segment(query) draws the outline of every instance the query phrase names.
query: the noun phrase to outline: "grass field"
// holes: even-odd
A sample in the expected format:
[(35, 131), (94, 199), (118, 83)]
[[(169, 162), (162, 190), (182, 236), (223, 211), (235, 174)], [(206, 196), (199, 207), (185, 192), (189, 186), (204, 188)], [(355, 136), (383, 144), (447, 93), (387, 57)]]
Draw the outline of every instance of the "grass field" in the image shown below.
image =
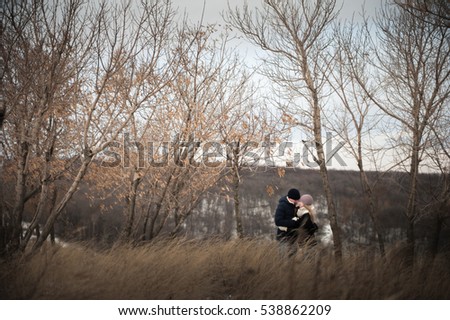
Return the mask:
[(132, 247), (122, 246), (101, 250), (80, 244), (63, 247), (46, 247), (33, 256), (23, 257), (0, 264), (0, 298), (5, 299), (295, 299), (450, 299), (450, 258), (442, 254), (433, 261), (419, 257), (413, 267), (405, 265), (401, 248), (390, 249), (385, 261), (377, 255), (362, 249), (344, 254), (342, 263), (337, 265), (330, 249), (316, 247), (309, 250), (301, 250), (291, 259), (281, 257), (277, 243), (270, 241), (253, 239), (249, 240), (224, 241), (216, 240), (194, 241), (181, 240), (169, 242), (161, 242)]

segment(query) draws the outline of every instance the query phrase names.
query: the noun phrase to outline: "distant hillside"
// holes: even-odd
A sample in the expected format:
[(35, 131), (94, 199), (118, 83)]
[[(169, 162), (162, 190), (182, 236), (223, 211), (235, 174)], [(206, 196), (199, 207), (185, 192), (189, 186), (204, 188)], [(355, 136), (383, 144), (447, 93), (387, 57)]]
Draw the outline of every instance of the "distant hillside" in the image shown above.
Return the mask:
[[(308, 170), (292, 168), (271, 168), (254, 171), (247, 170), (242, 173), (241, 200), (245, 231), (250, 235), (265, 235), (273, 238), (275, 228), (273, 222), (273, 215), (277, 204), (280, 197), (285, 196), (288, 190), (293, 187), (298, 188), (303, 193), (309, 193), (317, 200), (316, 205), (322, 224), (327, 226), (326, 207), (320, 174), (317, 170)], [(348, 243), (363, 244), (376, 243), (360, 183), (359, 171), (337, 171), (331, 170), (330, 175), (332, 188), (338, 212), (338, 219)], [(404, 214), (407, 203), (407, 196), (406, 191), (408, 175), (404, 173), (394, 172), (387, 173), (369, 172), (369, 176), (374, 185), (374, 194), (376, 198), (377, 218), (388, 242), (402, 241), (406, 235), (406, 220)], [(188, 234), (202, 235), (202, 231), (196, 232), (195, 226), (202, 226), (203, 233), (219, 233), (227, 237), (231, 236), (233, 221), (233, 208), (232, 197), (227, 198), (226, 183), (212, 191), (205, 199), (203, 206), (190, 218), (187, 230)], [(436, 213), (424, 211), (416, 225), (416, 235), (420, 243), (429, 241), (435, 237), (436, 223)], [(428, 204), (438, 183), (439, 175), (421, 175), (419, 201), (422, 210), (426, 210)], [(444, 224), (444, 230), (439, 230), (440, 242), (441, 247), (449, 245), (450, 241), (448, 224)], [(422, 243), (426, 247), (428, 243)], [(217, 222), (223, 220), (227, 222)]]
[[(320, 235), (325, 238), (330, 237), (326, 206), (323, 194), (321, 177), (317, 170), (292, 168), (258, 168), (254, 170), (243, 170), (241, 174), (242, 180), (240, 188), (241, 204), (244, 228), (244, 232), (247, 236), (273, 238), (275, 233), (273, 215), (280, 197), (285, 196), (288, 190), (293, 187), (298, 188), (303, 193), (309, 193), (315, 198), (321, 226)], [(113, 191), (103, 200), (97, 195), (94, 187), (84, 182), (57, 223), (55, 232), (64, 240), (87, 240), (94, 239), (100, 243), (109, 244), (115, 241), (122, 227), (124, 206), (124, 199), (117, 199)], [(375, 245), (376, 241), (361, 187), (358, 171), (340, 171), (330, 170), (331, 184), (338, 212), (338, 221), (344, 234), (344, 242), (348, 245)], [(235, 231), (233, 212), (232, 188), (224, 179), (220, 184), (209, 191), (186, 221), (180, 235), (197, 238), (212, 237), (233, 238)], [(404, 214), (407, 202), (406, 189), (408, 181), (408, 174), (396, 172), (385, 173), (370, 172), (369, 177), (375, 185), (374, 192), (377, 211), (377, 218), (383, 230), (385, 240), (389, 243), (395, 243), (405, 239), (406, 227)], [(419, 204), (422, 213), (416, 224), (416, 236), (419, 245), (425, 249), (437, 241), (441, 250), (450, 248), (450, 235), (447, 216), (439, 226), (436, 212), (427, 212), (428, 206), (438, 185), (440, 175), (422, 175), (420, 181)], [(143, 223), (140, 211), (138, 211), (138, 225)], [(174, 223), (169, 221), (169, 227)]]

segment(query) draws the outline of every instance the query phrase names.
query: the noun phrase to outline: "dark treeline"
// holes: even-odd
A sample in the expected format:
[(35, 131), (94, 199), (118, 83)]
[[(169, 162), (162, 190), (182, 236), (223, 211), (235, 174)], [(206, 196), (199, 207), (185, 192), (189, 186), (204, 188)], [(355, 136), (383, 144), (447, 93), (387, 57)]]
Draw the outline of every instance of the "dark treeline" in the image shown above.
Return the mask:
[[(272, 239), (275, 233), (273, 215), (279, 198), (285, 195), (289, 188), (296, 187), (303, 193), (308, 193), (314, 196), (321, 226), (319, 236), (324, 244), (332, 241), (326, 207), (318, 171), (314, 170), (287, 168), (261, 168), (257, 170), (245, 170), (242, 174), (242, 185), (240, 190), (244, 235), (250, 237), (262, 237)], [(84, 183), (69, 204), (55, 226), (55, 235), (65, 241), (87, 241), (94, 240), (100, 245), (111, 245), (118, 239), (125, 220), (122, 203), (116, 199), (116, 193), (110, 193), (109, 197), (99, 197), (105, 190), (99, 190), (97, 186)], [(376, 246), (376, 238), (371, 221), (367, 212), (367, 207), (357, 171), (331, 171), (330, 175), (345, 245)], [(179, 235), (191, 238), (202, 238), (217, 237), (228, 239), (236, 236), (233, 201), (230, 195), (230, 188), (224, 180), (220, 185), (209, 190), (183, 225)], [(398, 244), (406, 239), (407, 220), (405, 216), (407, 194), (403, 186), (409, 177), (405, 173), (395, 172), (384, 173), (370, 172), (369, 176), (375, 186), (374, 190), (377, 220), (381, 227), (386, 244)], [(450, 242), (447, 212), (450, 208), (441, 208), (442, 212), (437, 212), (432, 205), (434, 194), (439, 188), (440, 174), (422, 174), (420, 178), (420, 190), (419, 194), (420, 212), (415, 223), (415, 233), (418, 249), (432, 252), (448, 250)], [(166, 232), (162, 232), (158, 238), (167, 237), (174, 222), (168, 220)], [(138, 220), (138, 231), (143, 229), (143, 207)], [(31, 202), (27, 209), (30, 218), (34, 208)], [(140, 234), (135, 234), (135, 240), (147, 240)]]

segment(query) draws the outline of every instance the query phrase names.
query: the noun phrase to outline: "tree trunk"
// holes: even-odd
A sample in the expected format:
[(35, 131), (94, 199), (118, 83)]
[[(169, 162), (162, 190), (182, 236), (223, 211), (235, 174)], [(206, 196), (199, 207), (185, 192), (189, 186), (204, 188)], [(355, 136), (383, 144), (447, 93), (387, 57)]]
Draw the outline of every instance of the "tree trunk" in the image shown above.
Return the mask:
[(11, 252), (14, 252), (20, 249), (20, 246), (22, 234), (22, 226), (23, 214), (25, 202), (26, 186), (25, 187), (27, 175), (26, 171), (27, 169), (27, 162), (29, 147), (27, 142), (21, 142), (19, 148), (19, 157), (17, 173), (17, 178), (15, 190), (16, 196), (15, 203), (12, 216), (12, 237), (10, 247)]
[(156, 209), (153, 215), (150, 220), (149, 233), (149, 240), (150, 240), (157, 236), (162, 228), (162, 223), (164, 222), (161, 222), (160, 226), (157, 231), (156, 228), (156, 222), (160, 214), (167, 194), (171, 183), (173, 178), (176, 171), (175, 167), (174, 169), (172, 169), (170, 173), (165, 187), (164, 188), (163, 192), (159, 201), (156, 205)]
[(142, 231), (141, 237), (141, 241), (145, 241), (146, 239), (146, 233), (149, 220), (152, 203), (153, 202), (149, 201), (145, 214)]
[(77, 190), (81, 181), (86, 173), (89, 166), (92, 160), (93, 156), (90, 152), (85, 157), (79, 170), (77, 175), (69, 189), (60, 201), (55, 209), (51, 211), (50, 215), (47, 220), (42, 231), (41, 236), (37, 240), (33, 247), (33, 251), (38, 250), (43, 244), (52, 230), (55, 222), (73, 195)]
[[(172, 236), (170, 237), (174, 237), (179, 233), (182, 226), (185, 221), (190, 214), (191, 212), (191, 210), (188, 211), (184, 214), (180, 215), (176, 222), (175, 226), (170, 235)], [(192, 207), (194, 207), (193, 205)]]
[(413, 265), (414, 263), (415, 249), (415, 239), (414, 220), (409, 217), (408, 216), (407, 224), (406, 237), (407, 239), (406, 244), (406, 261), (408, 265)]
[(124, 241), (129, 241), (132, 233), (135, 217), (136, 206), (137, 190), (141, 181), (141, 178), (137, 176), (137, 172), (133, 170), (132, 184), (131, 182), (129, 193), (127, 197), (127, 202), (126, 221), (125, 226), (122, 233), (121, 240)]
[(337, 219), (337, 212), (329, 181), (328, 172), (325, 164), (324, 163), (325, 161), (318, 156), (318, 159), (320, 163), (320, 170), (322, 181), (324, 187), (325, 193), (327, 200), (328, 213), (330, 216), (330, 225), (332, 230), (333, 236), (333, 240), (334, 250), (335, 256), (338, 262), (342, 262), (342, 247), (340, 230)]
[(330, 225), (332, 230), (334, 250), (335, 256), (338, 262), (342, 262), (342, 251), (341, 234), (337, 219), (337, 212), (330, 184), (323, 144), (322, 139), (321, 110), (320, 108), (318, 94), (311, 76), (307, 63), (306, 53), (303, 57), (303, 68), (306, 81), (312, 98), (313, 120), (313, 129), (315, 141), (315, 145), (317, 154), (317, 162), (319, 166), (321, 176), (325, 194), (327, 201), (328, 213), (330, 217)]
[(385, 256), (385, 252), (384, 239), (379, 225), (377, 220), (375, 216), (375, 205), (373, 197), (373, 193), (367, 176), (361, 163), (358, 164), (360, 171), (360, 178), (363, 188), (365, 191), (366, 200), (368, 204), (369, 208), (369, 215), (371, 219), (373, 224), (376, 237), (377, 237), (380, 253), (383, 259)]
[(44, 182), (42, 186), (38, 204), (34, 215), (32, 221), (31, 221), (29, 226), (25, 233), (25, 235), (21, 242), (20, 247), (20, 251), (24, 251), (32, 235), (33, 231), (37, 228), (38, 228), (38, 224), (44, 210), (47, 204), (49, 186), (48, 182)]
[(328, 173), (326, 160), (322, 138), (321, 109), (318, 90), (315, 84), (313, 75), (312, 75), (309, 64), (309, 57), (307, 52), (307, 48), (304, 47), (304, 43), (299, 43), (298, 48), (301, 59), (300, 60), (300, 69), (309, 92), (310, 106), (312, 111), (313, 131), (317, 156), (316, 162), (318, 163), (323, 186), (327, 202), (328, 215), (330, 216), (330, 225), (332, 230), (333, 236), (334, 253), (337, 261), (342, 262), (342, 251), (341, 234), (337, 219), (337, 213), (333, 195), (331, 189)]
[(434, 261), (438, 253), (439, 247), (440, 236), (442, 228), (443, 220), (439, 211), (436, 217), (435, 228), (430, 248), (431, 259)]
[(242, 223), (242, 219), (240, 203), (240, 197), (239, 193), (240, 189), (240, 181), (238, 169), (236, 166), (233, 171), (234, 171), (233, 175), (233, 179), (234, 201), (234, 209), (236, 226), (236, 230), (238, 238), (242, 239), (244, 236), (243, 226)]
[[(31, 237), (34, 229), (38, 230), (38, 224), (43, 212), (47, 205), (48, 201), (48, 197), (50, 186), (50, 181), (48, 180), (50, 173), (51, 164), (53, 153), (54, 139), (46, 153), (45, 162), (42, 175), (43, 177), (41, 186), (40, 191), (41, 191), (38, 204), (34, 215), (29, 227), (28, 228), (22, 242), (20, 246), (20, 250), (24, 251)], [(41, 234), (37, 234), (38, 239)]]
[(240, 189), (239, 161), (240, 143), (238, 142), (233, 148), (233, 187), (234, 211), (236, 226), (236, 232), (239, 239), (242, 239), (244, 236), (240, 203), (240, 197), (239, 193)]
[(409, 190), (409, 195), (406, 214), (408, 222), (407, 229), (407, 249), (409, 262), (414, 263), (415, 253), (415, 242), (414, 225), (416, 217), (417, 203), (417, 186), (418, 182), (419, 162), (419, 152), (420, 134), (418, 129), (416, 128), (413, 133), (413, 144), (411, 157), (410, 176), (411, 178)]
[[(4, 204), (4, 192), (3, 188), (4, 182), (0, 180), (0, 257), (6, 253), (6, 249), (8, 229), (7, 218), (6, 212)], [(4, 139), (2, 127), (5, 113), (4, 100), (4, 90), (2, 84), (0, 91), (0, 142)], [(4, 161), (3, 155), (0, 159), (0, 177), (4, 177), (3, 169)], [(3, 65), (3, 56), (0, 56), (1, 65)]]

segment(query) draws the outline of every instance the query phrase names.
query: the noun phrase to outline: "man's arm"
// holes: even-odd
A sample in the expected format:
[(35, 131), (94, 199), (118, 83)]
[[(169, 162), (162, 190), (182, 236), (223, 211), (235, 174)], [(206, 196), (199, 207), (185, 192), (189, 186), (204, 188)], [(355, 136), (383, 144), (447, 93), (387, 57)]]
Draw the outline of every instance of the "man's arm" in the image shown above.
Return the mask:
[(298, 228), (299, 226), (299, 222), (295, 220), (294, 221), (287, 211), (287, 208), (281, 204), (279, 204), (276, 210), (275, 215), (275, 222), (276, 226), (281, 226), (289, 228)]

